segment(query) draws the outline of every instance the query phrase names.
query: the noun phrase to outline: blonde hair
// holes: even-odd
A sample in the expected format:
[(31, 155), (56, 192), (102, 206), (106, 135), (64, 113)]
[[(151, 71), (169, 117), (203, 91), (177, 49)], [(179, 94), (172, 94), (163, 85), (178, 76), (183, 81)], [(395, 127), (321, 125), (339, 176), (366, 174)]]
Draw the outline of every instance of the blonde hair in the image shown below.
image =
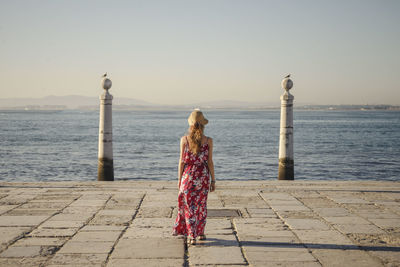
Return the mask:
[(198, 122), (197, 122), (193, 125), (189, 127), (189, 132), (188, 141), (189, 149), (193, 154), (197, 154), (200, 152), (202, 140), (204, 129), (204, 125), (203, 125)]

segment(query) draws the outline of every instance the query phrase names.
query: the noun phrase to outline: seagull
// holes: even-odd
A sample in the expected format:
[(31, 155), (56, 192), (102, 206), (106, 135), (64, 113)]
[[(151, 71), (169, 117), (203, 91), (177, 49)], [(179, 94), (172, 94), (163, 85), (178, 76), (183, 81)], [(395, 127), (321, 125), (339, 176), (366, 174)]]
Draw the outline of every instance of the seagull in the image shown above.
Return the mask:
[(104, 73), (102, 77), (106, 77), (107, 75), (107, 73), (105, 73), (105, 75)]
[(289, 74), (284, 78), (290, 78), (290, 74)]

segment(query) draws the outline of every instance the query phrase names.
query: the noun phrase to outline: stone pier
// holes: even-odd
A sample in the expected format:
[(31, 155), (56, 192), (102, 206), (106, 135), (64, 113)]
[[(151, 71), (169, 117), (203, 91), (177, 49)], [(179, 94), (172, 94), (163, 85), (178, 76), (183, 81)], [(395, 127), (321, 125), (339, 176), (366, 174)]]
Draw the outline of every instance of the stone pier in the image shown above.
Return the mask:
[(209, 214), (206, 229), (208, 239), (195, 246), (188, 246), (183, 238), (171, 236), (172, 226), (176, 215), (177, 194), (176, 181), (118, 181), (113, 183), (101, 182), (0, 183), (0, 266), (208, 266), (396, 266), (400, 266), (400, 182), (346, 181), (220, 181), (215, 193), (210, 193), (208, 202)]

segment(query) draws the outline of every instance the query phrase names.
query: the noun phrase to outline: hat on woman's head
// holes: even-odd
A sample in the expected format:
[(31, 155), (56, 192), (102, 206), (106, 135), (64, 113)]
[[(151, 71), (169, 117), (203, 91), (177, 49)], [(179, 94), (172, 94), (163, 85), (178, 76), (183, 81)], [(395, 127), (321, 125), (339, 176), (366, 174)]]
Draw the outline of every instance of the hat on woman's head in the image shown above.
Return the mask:
[(206, 125), (208, 122), (208, 121), (204, 116), (200, 109), (195, 109), (190, 115), (188, 119), (188, 124), (191, 126), (195, 124), (197, 122), (202, 125)]

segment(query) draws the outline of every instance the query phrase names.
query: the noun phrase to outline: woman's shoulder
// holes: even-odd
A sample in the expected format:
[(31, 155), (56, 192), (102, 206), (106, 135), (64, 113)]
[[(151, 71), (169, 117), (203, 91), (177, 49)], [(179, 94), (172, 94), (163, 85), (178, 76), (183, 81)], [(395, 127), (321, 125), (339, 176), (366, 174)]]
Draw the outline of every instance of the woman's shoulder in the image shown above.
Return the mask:
[(211, 143), (212, 145), (213, 139), (211, 137), (205, 136), (204, 135), (205, 139), (206, 144), (207, 143)]

